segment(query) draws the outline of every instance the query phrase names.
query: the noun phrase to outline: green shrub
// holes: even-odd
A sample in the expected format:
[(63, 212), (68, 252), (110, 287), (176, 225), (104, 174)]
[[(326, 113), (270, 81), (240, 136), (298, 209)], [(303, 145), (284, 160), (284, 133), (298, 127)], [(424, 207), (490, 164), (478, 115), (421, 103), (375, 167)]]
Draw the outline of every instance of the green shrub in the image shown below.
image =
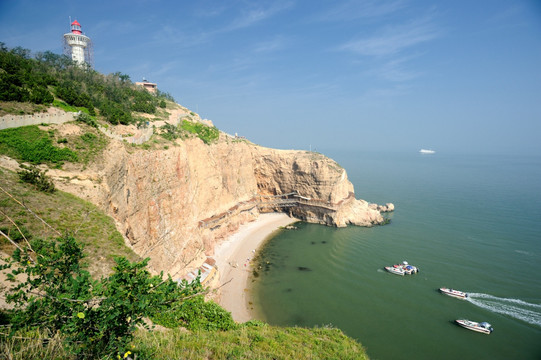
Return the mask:
[(156, 323), (171, 328), (182, 326), (192, 330), (198, 330), (223, 331), (233, 329), (237, 326), (230, 313), (212, 301), (205, 302), (203, 296), (198, 296), (180, 303), (176, 306), (152, 315), (152, 320)]
[(44, 87), (42, 85), (38, 87), (32, 89), (32, 93), (30, 97), (30, 101), (36, 104), (49, 104), (53, 103), (54, 99), (53, 95)]
[[(32, 248), (16, 249), (6, 265), (1, 265), (0, 269), (5, 270), (7, 278), (16, 284), (8, 290), (6, 298), (7, 302), (14, 305), (11, 321), (10, 335), (13, 336), (23, 329), (39, 329), (61, 334), (69, 351), (81, 358), (99, 358), (125, 354), (128, 343), (132, 340), (137, 326), (145, 326), (143, 319), (151, 314), (162, 312), (171, 307), (177, 307), (176, 303), (195, 295), (202, 290), (198, 279), (189, 285), (185, 282), (178, 284), (169, 277), (164, 280), (162, 275), (152, 277), (146, 269), (148, 259), (133, 263), (122, 257), (115, 258), (116, 264), (113, 274), (98, 281), (93, 280), (88, 272), (82, 269), (80, 263), (84, 256), (82, 248), (72, 236), (65, 235), (55, 241), (46, 241), (38, 239), (31, 242)], [(24, 281), (17, 283), (15, 277), (23, 273), (28, 275)]]
[(81, 134), (81, 139), (84, 141), (88, 143), (92, 143), (98, 138), (97, 135), (96, 135), (92, 133), (86, 133), (82, 135)]
[(23, 166), (22, 170), (17, 172), (21, 181), (32, 184), (40, 191), (45, 192), (51, 193), (55, 191), (55, 186), (51, 179), (46, 175), (46, 171), (40, 171), (36, 166), (26, 167)]
[(187, 120), (183, 120), (182, 123), (181, 128), (184, 130), (197, 135), (205, 144), (209, 144), (213, 142), (219, 138), (219, 130), (215, 127), (211, 127), (199, 122), (192, 122)]
[(255, 320), (257, 319), (253, 320), (250, 320), (240, 325), (240, 327), (263, 327), (268, 326), (268, 324), (259, 320)]
[(131, 114), (131, 110), (129, 109), (127, 104), (110, 100), (108, 99), (100, 103), (98, 107), (101, 115), (105, 117), (110, 124), (116, 125), (120, 124), (127, 125), (131, 123), (133, 119)]
[(76, 120), (84, 123), (95, 128), (98, 128), (98, 124), (94, 117), (90, 115), (83, 112), (82, 112), (77, 116)]

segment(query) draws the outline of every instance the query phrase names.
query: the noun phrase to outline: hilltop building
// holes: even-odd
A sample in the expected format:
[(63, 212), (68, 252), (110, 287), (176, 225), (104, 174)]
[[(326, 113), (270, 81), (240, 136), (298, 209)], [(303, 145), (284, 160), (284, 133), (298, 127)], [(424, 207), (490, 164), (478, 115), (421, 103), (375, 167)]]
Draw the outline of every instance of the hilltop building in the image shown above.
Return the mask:
[(151, 93), (155, 94), (157, 91), (157, 85), (156, 83), (152, 83), (147, 80), (144, 77), (142, 82), (135, 82), (135, 85), (140, 86), (141, 86)]
[(81, 26), (79, 22), (76, 20), (71, 23), (71, 31), (63, 35), (64, 41), (64, 54), (70, 56), (71, 56), (72, 60), (81, 66), (85, 63), (91, 66), (93, 65), (93, 55), (92, 44), (91, 39), (82, 33)]

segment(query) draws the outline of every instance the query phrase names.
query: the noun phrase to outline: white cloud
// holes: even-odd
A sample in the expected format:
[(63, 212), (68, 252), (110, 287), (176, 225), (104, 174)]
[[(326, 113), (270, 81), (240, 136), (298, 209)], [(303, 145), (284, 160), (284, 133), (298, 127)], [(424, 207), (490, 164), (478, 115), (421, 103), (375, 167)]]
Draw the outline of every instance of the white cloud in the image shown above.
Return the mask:
[(357, 0), (352, 0), (339, 4), (335, 7), (324, 11), (316, 17), (316, 21), (346, 21), (358, 19), (365, 19), (376, 18), (394, 13), (399, 10), (403, 9), (405, 5), (403, 0), (388, 1), (366, 0), (361, 1)]
[(234, 19), (231, 23), (220, 31), (231, 31), (252, 26), (273, 16), (278, 13), (291, 7), (292, 3), (288, 1), (285, 2), (277, 2), (266, 8), (261, 7), (249, 9), (245, 9), (241, 11), (241, 15)]
[(376, 68), (371, 71), (372, 74), (390, 81), (395, 82), (402, 82), (415, 79), (422, 75), (424, 73), (417, 71), (415, 71), (408, 69), (408, 62), (419, 56), (417, 55), (413, 56), (401, 57), (400, 58), (392, 59), (384, 63), (379, 67)]
[[(153, 41), (157, 43), (164, 42), (185, 48), (195, 46), (199, 46), (204, 43), (211, 41), (218, 35), (223, 35), (237, 30), (254, 26), (263, 21), (290, 7), (292, 2), (287, 1), (274, 4), (266, 8), (260, 6), (256, 7), (246, 8), (239, 11), (234, 9), (241, 14), (237, 16), (232, 20), (227, 19), (227, 8), (221, 7), (218, 9), (210, 9), (206, 14), (208, 18), (215, 17), (217, 24), (226, 23), (223, 25), (219, 25), (214, 28), (210, 27), (203, 28), (196, 26), (192, 27), (188, 26), (182, 28), (177, 25), (164, 25), (154, 33)], [(279, 40), (275, 39), (272, 43), (265, 44), (268, 46), (279, 46)], [(197, 10), (199, 19), (203, 17), (204, 10), (201, 8)], [(263, 42), (261, 46), (266, 46)]]
[(403, 25), (395, 26), (390, 26), (386, 28), (379, 34), (369, 37), (352, 40), (338, 47), (339, 50), (349, 51), (366, 56), (385, 56), (394, 55), (407, 49), (434, 39), (439, 36), (438, 29), (427, 20), (417, 20)]
[(257, 44), (253, 50), (256, 53), (268, 53), (277, 51), (283, 49), (286, 45), (286, 41), (284, 37), (282, 36), (278, 36), (268, 41), (263, 41)]

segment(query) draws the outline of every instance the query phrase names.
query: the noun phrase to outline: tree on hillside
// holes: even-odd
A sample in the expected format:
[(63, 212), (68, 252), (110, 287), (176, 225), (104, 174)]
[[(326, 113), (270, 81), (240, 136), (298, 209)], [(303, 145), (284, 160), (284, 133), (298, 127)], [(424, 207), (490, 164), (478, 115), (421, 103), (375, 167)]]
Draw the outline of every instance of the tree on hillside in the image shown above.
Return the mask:
[(40, 104), (50, 104), (54, 99), (53, 93), (69, 105), (87, 109), (90, 115), (97, 115), (95, 109), (99, 109), (99, 114), (112, 124), (129, 124), (133, 122), (132, 112), (142, 112), (152, 114), (156, 112), (156, 108), (165, 104), (164, 100), (174, 100), (171, 95), (159, 91), (153, 95), (142, 89), (136, 88), (130, 79), (129, 75), (118, 72), (105, 76), (88, 67), (77, 66), (71, 59), (64, 55), (58, 55), (48, 51), (37, 53), (33, 59), (29, 50), (17, 47), (10, 50), (4, 44), (0, 42), (0, 100), (6, 101), (29, 102)]

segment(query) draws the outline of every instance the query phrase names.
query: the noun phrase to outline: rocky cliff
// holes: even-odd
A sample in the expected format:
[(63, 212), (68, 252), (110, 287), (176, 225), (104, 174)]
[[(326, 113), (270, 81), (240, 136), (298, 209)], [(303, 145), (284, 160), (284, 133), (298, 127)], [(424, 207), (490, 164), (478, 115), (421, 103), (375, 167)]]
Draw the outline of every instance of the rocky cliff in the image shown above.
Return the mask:
[(295, 193), (294, 197), (298, 199), (297, 206), (293, 206), (287, 209), (291, 215), (306, 221), (342, 227), (350, 224), (362, 226), (371, 226), (375, 224), (381, 224), (384, 220), (380, 212), (388, 209), (375, 208), (363, 200), (355, 200), (353, 185), (348, 180), (346, 171), (334, 161), (320, 154), (306, 151), (285, 151), (258, 147), (254, 147), (252, 151), (253, 161), (253, 168), (256, 178), (259, 194), (270, 196), (282, 194)]
[(379, 208), (364, 201), (355, 199), (353, 185), (348, 181), (346, 171), (334, 161), (320, 154), (304, 151), (289, 151), (264, 148), (222, 133), (218, 142), (207, 145), (197, 138), (178, 140), (172, 147), (146, 150), (113, 140), (103, 154), (103, 160), (84, 169), (49, 170), (49, 174), (54, 178), (57, 187), (93, 202), (114, 218), (127, 243), (141, 256), (151, 258), (149, 265), (155, 271), (163, 270), (177, 276), (191, 270), (202, 263), (208, 255), (212, 255), (215, 246), (243, 223), (255, 219), (261, 211), (284, 211), (303, 220), (337, 226), (355, 225), (370, 226), (384, 221)]

